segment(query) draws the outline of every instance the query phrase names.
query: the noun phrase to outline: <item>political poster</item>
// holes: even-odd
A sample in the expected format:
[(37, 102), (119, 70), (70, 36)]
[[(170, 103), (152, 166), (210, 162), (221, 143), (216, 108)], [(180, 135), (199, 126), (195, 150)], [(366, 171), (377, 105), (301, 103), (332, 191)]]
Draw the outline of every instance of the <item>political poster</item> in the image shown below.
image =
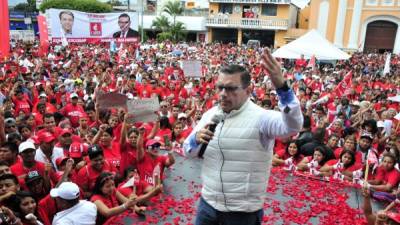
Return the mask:
[(182, 65), (185, 77), (201, 77), (202, 75), (202, 70), (201, 61), (199, 60), (184, 60), (183, 62), (182, 60)]
[(100, 109), (119, 108), (126, 108), (127, 100), (127, 96), (125, 95), (114, 92), (110, 92), (112, 93), (107, 93), (98, 95), (97, 98), (97, 102)]
[(13, 40), (20, 40), (24, 42), (34, 41), (35, 39), (34, 31), (32, 30), (10, 30), (10, 39)]
[(50, 9), (46, 12), (48, 16), (48, 22), (50, 26), (50, 34), (52, 38), (52, 41), (59, 42), (64, 38), (66, 38), (68, 42), (109, 42), (113, 41), (120, 42), (138, 42), (140, 36), (138, 30), (138, 12), (106, 13), (89, 13), (72, 10), (56, 9)]
[(149, 122), (154, 121), (158, 118), (155, 112), (159, 110), (160, 107), (158, 98), (144, 98), (142, 99), (135, 99), (129, 100), (127, 101), (128, 117), (128, 121), (133, 123), (136, 122)]

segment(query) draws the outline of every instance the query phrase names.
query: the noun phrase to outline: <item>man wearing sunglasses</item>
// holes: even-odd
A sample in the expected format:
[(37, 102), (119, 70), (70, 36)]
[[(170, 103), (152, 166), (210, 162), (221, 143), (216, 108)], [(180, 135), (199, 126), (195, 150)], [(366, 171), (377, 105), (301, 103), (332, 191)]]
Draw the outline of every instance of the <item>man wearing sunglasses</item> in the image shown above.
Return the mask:
[[(251, 88), (251, 77), (249, 73), (244, 67), (237, 65), (230, 65), (221, 69), (216, 84), (218, 95), (218, 105), (207, 111), (184, 143), (185, 153), (191, 156), (197, 156), (201, 145), (207, 144), (202, 167), (202, 177), (203, 185), (195, 225), (215, 225), (222, 224), (239, 225), (243, 224), (250, 225), (261, 224), (263, 214), (264, 196), (270, 172), (274, 142), (274, 138), (292, 135), (300, 131), (303, 123), (303, 118), (299, 102), (291, 88), (286, 83), (281, 72), (281, 66), (272, 55), (269, 49), (265, 49), (260, 63), (269, 75), (270, 80), (275, 87), (279, 98), (279, 107), (281, 112), (263, 109), (250, 100)], [(215, 115), (221, 115), (222, 119), (218, 123), (214, 133), (208, 129)]]

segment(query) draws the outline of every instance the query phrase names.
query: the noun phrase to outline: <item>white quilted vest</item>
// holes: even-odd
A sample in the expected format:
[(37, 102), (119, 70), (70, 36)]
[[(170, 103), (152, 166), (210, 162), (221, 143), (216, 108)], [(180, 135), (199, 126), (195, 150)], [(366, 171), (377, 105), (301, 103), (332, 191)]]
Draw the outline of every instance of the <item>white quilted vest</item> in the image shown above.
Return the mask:
[(268, 112), (248, 100), (240, 109), (227, 115), (224, 121), (218, 124), (212, 140), (210, 141), (204, 156), (202, 171), (202, 180), (203, 182), (202, 195), (205, 201), (218, 211), (232, 211), (253, 212), (262, 208), (271, 166), (273, 141), (268, 142), (269, 146), (264, 147), (260, 142), (260, 123), (261, 115)]

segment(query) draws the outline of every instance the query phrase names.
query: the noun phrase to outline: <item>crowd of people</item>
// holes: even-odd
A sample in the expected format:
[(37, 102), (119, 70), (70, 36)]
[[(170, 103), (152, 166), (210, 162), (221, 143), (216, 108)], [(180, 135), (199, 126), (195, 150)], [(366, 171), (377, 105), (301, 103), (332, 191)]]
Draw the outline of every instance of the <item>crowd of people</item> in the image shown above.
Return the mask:
[[(53, 43), (46, 53), (34, 43), (17, 42), (13, 48), (10, 57), (0, 62), (0, 201), (2, 211), (0, 218), (12, 224), (66, 224), (70, 221), (78, 221), (82, 224), (104, 224), (115, 216), (129, 210), (139, 215), (146, 214), (146, 206), (163, 191), (164, 170), (175, 163), (175, 150), (179, 149), (207, 110), (218, 104), (216, 81), (220, 69), (226, 65), (237, 64), (244, 66), (251, 74), (251, 101), (266, 109), (279, 110), (277, 93), (266, 70), (259, 64), (263, 49), (229, 44), (205, 43), (179, 44), (149, 42), (143, 45), (126, 45), (115, 53), (102, 44), (70, 44), (65, 47)], [(283, 73), (300, 102), (304, 120), (302, 131), (292, 137), (275, 139), (273, 164), (294, 173), (304, 173), (317, 177), (360, 185), (369, 190), (373, 198), (397, 204), (399, 195), (400, 125), (397, 115), (400, 111), (399, 103), (387, 99), (397, 95), (400, 89), (400, 56), (392, 54), (390, 73), (383, 73), (386, 55), (354, 53), (349, 60), (337, 61), (332, 64), (319, 62), (313, 65), (301, 57), (296, 60), (280, 60)], [(126, 95), (128, 99), (157, 97), (161, 103), (156, 121), (131, 123), (127, 118), (127, 108), (104, 108), (96, 102), (96, 97), (107, 92), (116, 92)], [(201, 76), (197, 78), (191, 74), (185, 74), (182, 68), (182, 60), (201, 60)]]

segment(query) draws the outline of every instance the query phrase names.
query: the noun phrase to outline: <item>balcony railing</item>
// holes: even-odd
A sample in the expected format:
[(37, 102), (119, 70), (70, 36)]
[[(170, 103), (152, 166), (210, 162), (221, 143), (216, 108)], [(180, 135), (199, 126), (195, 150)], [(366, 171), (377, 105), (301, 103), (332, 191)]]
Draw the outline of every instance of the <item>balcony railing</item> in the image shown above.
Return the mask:
[(253, 29), (276, 30), (287, 30), (288, 28), (288, 20), (284, 19), (267, 19), (245, 18), (226, 18), (228, 19), (220, 18), (208, 18), (206, 24), (206, 26), (210, 27), (229, 28), (242, 28)]
[(214, 3), (245, 3), (252, 4), (250, 3), (259, 4), (289, 4), (292, 2), (289, 0), (209, 0), (209, 2)]

